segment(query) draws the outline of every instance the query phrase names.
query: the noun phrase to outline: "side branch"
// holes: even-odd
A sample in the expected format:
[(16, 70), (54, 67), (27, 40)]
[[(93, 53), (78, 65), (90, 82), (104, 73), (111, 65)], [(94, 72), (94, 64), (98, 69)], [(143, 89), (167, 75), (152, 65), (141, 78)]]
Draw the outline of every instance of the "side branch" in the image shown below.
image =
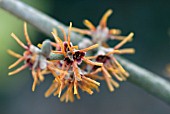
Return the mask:
[[(142, 68), (127, 60), (118, 56), (117, 57), (117, 58), (121, 63), (125, 69), (129, 72), (131, 76), (130, 77), (128, 80), (129, 81), (144, 89), (144, 90), (160, 99), (165, 102), (169, 104), (170, 104), (170, 82), (169, 82), (157, 75), (143, 68)], [(24, 20), (28, 22), (32, 25), (39, 29), (42, 32), (48, 35), (49, 36), (51, 36), (51, 32), (53, 28), (56, 28), (58, 31), (60, 37), (63, 38), (62, 36), (62, 32), (58, 29), (58, 26), (62, 26), (65, 30), (66, 28), (66, 26), (65, 26), (61, 23), (55, 20), (39, 11), (25, 4), (20, 1), (14, 0), (0, 0), (0, 8), (1, 8)], [(76, 44), (86, 37), (84, 37), (76, 34), (72, 32), (71, 37), (72, 42)], [(56, 57), (53, 55), (51, 55), (51, 57)]]

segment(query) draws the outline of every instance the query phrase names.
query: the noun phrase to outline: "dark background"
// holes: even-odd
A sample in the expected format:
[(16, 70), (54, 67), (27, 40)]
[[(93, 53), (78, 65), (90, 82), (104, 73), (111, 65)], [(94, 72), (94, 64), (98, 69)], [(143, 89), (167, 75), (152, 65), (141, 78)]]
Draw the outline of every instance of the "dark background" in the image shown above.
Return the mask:
[[(15, 33), (24, 41), (23, 34), (23, 21), (15, 17), (0, 9), (0, 61), (1, 65), (0, 70), (1, 73), (0, 78), (0, 114), (62, 114), (66, 113), (73, 114), (170, 114), (170, 107), (163, 102), (147, 93), (143, 90), (132, 84), (127, 82), (121, 83), (121, 87), (114, 92), (113, 93), (109, 92), (107, 86), (102, 82), (99, 93), (96, 92), (91, 96), (85, 93), (81, 93), (81, 100), (77, 100), (73, 103), (61, 103), (57, 97), (44, 98), (44, 93), (47, 89), (52, 81), (52, 77), (46, 77), (46, 80), (37, 87), (34, 93), (31, 91), (32, 79), (30, 71), (28, 69), (16, 75), (10, 77), (6, 76), (8, 72), (7, 67), (16, 60), (7, 54), (6, 50), (10, 48), (20, 53), (23, 51), (10, 36), (11, 31)], [(170, 5), (170, 1), (165, 1), (161, 0), (157, 1), (145, 0), (139, 1), (107, 0), (70, 0), (72, 1), (64, 0), (24, 0), (22, 1), (46, 13), (61, 22), (68, 25), (71, 20), (74, 26), (84, 28), (82, 21), (85, 19), (89, 19), (97, 26), (101, 17), (107, 9), (112, 9), (113, 13), (108, 21), (108, 26), (111, 28), (120, 28), (125, 36), (132, 31), (136, 34), (133, 41), (124, 47), (133, 47), (137, 50), (135, 55), (127, 55), (126, 57), (135, 63), (143, 67), (160, 75), (169, 80), (168, 74), (166, 72), (166, 65), (170, 63)], [(30, 36), (35, 46), (38, 42), (42, 41), (48, 37), (41, 33), (31, 26), (28, 26)], [(110, 43), (110, 45), (114, 47), (114, 42)]]

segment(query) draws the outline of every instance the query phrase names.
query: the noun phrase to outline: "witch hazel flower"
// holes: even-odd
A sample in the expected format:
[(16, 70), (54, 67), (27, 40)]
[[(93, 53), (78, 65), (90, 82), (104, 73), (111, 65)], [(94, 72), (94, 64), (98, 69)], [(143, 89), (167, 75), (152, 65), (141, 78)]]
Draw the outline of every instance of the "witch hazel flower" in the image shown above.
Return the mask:
[(103, 44), (104, 43), (109, 39), (123, 40), (125, 38), (124, 36), (120, 36), (121, 32), (121, 30), (117, 29), (114, 28), (110, 29), (107, 27), (107, 23), (108, 17), (112, 14), (112, 10), (110, 8), (103, 16), (100, 21), (98, 26), (96, 27), (88, 20), (84, 20), (84, 25), (88, 28), (89, 28), (89, 30), (87, 29), (81, 29), (73, 27), (72, 30), (76, 32), (84, 35), (88, 35), (91, 36), (93, 43)]
[[(130, 40), (132, 40), (132, 38), (134, 34), (132, 33), (130, 33), (127, 37), (118, 44), (112, 49), (113, 48), (107, 48), (103, 47), (99, 48), (98, 52), (96, 56), (92, 56), (88, 58), (95, 59), (96, 62), (100, 62), (103, 63), (103, 66), (93, 66), (92, 70), (93, 71), (88, 74), (87, 75), (92, 77), (96, 79), (98, 79), (105, 80), (107, 84), (110, 91), (114, 91), (114, 88), (118, 88), (119, 87), (119, 83), (115, 81), (112, 77), (112, 74), (116, 80), (121, 81), (125, 81), (129, 76), (129, 74), (121, 65), (116, 59), (114, 56), (114, 55), (119, 54), (132, 54), (136, 51), (132, 48), (119, 49), (124, 45), (124, 44)], [(99, 76), (98, 75), (99, 72), (102, 72), (102, 78)], [(94, 76), (95, 74), (95, 78)]]
[[(68, 37), (66, 37), (66, 35), (63, 29), (61, 28), (62, 32), (63, 30), (64, 42), (59, 38), (56, 31), (53, 31), (52, 34), (53, 35), (57, 44), (54, 44), (53, 45), (53, 46), (57, 46), (58, 43), (59, 47), (61, 48), (55, 48), (59, 50), (56, 50), (52, 52), (58, 54), (62, 54), (64, 55), (64, 59), (60, 61), (62, 71), (67, 71), (68, 74), (62, 73), (58, 75), (56, 74), (52, 74), (55, 75), (55, 78), (52, 84), (45, 94), (46, 97), (50, 96), (53, 92), (54, 95), (58, 95), (59, 98), (60, 96), (62, 97), (59, 99), (62, 101), (67, 101), (65, 102), (72, 101), (70, 102), (74, 101), (74, 95), (76, 95), (78, 99), (80, 98), (79, 91), (78, 93), (78, 88), (79, 88), (84, 91), (85, 91), (90, 94), (94, 93), (93, 92), (92, 90), (94, 89), (98, 90), (98, 86), (101, 84), (95, 81), (96, 80), (91, 79), (85, 75), (79, 67), (83, 60), (86, 64), (88, 64), (92, 66), (102, 66), (103, 64), (104, 63), (94, 62), (88, 59), (89, 58), (85, 56), (87, 51), (91, 50), (99, 46), (98, 45), (98, 44), (93, 45), (89, 47), (80, 50), (79, 51), (78, 46), (73, 46), (70, 40), (70, 35), (72, 24), (71, 22), (70, 25), (69, 30), (68, 35)], [(61, 95), (62, 92), (65, 88), (67, 88), (64, 94), (61, 96)]]
[(7, 68), (11, 69), (15, 67), (19, 64), (24, 61), (24, 65), (23, 65), (17, 69), (9, 73), (8, 75), (13, 75), (18, 73), (28, 67), (31, 71), (33, 79), (34, 79), (32, 87), (32, 91), (34, 91), (36, 86), (39, 82), (39, 81), (43, 81), (44, 79), (43, 73), (45, 73), (44, 71), (47, 67), (48, 66), (47, 61), (47, 59), (50, 53), (51, 49), (50, 41), (48, 40), (44, 41), (42, 45), (47, 44), (49, 45), (42, 48), (44, 49), (40, 49), (33, 45), (31, 42), (27, 32), (27, 25), (28, 24), (24, 23), (24, 34), (26, 39), (27, 45), (25, 45), (13, 32), (11, 35), (21, 47), (22, 47), (26, 50), (23, 53), (23, 55), (18, 54), (11, 50), (8, 50), (8, 53), (13, 56), (19, 59)]

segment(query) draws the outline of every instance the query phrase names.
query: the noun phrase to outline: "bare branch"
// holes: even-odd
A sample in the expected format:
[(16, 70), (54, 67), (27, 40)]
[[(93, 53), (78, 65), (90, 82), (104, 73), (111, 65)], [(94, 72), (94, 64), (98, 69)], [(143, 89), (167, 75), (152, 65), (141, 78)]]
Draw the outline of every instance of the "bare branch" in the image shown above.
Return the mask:
[(170, 82), (164, 79), (160, 76), (147, 70), (148, 69), (145, 69), (133, 63), (126, 59), (119, 56), (116, 56), (116, 57), (123, 67), (129, 72), (130, 76), (128, 79), (128, 81), (132, 83), (137, 85), (149, 93), (157, 97), (167, 103), (170, 104)]

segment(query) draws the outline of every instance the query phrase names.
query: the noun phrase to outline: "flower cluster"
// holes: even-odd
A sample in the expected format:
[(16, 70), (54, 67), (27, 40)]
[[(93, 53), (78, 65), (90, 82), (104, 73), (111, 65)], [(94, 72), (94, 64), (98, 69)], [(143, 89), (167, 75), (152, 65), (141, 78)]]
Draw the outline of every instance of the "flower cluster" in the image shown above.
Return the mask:
[[(114, 91), (114, 88), (118, 88), (119, 86), (119, 84), (114, 80), (115, 79), (119, 81), (125, 81), (129, 76), (128, 72), (126, 71), (116, 59), (114, 56), (116, 54), (132, 54), (136, 51), (132, 48), (120, 49), (125, 43), (132, 41), (132, 39), (134, 35), (134, 33), (131, 33), (127, 36), (120, 36), (121, 32), (119, 29), (109, 29), (107, 26), (107, 21), (108, 17), (112, 14), (112, 10), (110, 8), (103, 16), (98, 26), (96, 27), (89, 21), (88, 20), (84, 20), (84, 24), (91, 30), (86, 29), (72, 28), (72, 30), (78, 33), (87, 35), (91, 36), (93, 44), (93, 43), (97, 43), (101, 46), (99, 46), (97, 54), (94, 56), (89, 57), (89, 59), (92, 59), (97, 62), (102, 63), (103, 63), (103, 66), (98, 66), (94, 65), (89, 71), (86, 75), (89, 76), (94, 79), (105, 80), (107, 84), (110, 91)], [(114, 48), (109, 48), (109, 47), (106, 43), (106, 41), (109, 39), (116, 40), (120, 40), (121, 42), (117, 44)], [(84, 43), (89, 44), (91, 44), (88, 41), (84, 40)], [(81, 41), (79, 45), (82, 47), (84, 47), (82, 42)], [(111, 74), (114, 76), (114, 79), (112, 77)], [(97, 74), (103, 74), (102, 76)]]
[[(79, 50), (77, 46), (73, 46), (70, 40), (70, 32), (72, 24), (70, 24), (69, 33), (67, 39), (65, 33), (63, 30), (64, 38), (64, 42), (59, 38), (56, 31), (53, 31), (52, 34), (54, 37), (56, 41), (56, 43), (52, 42), (48, 40), (45, 40), (42, 45), (40, 43), (39, 48), (33, 45), (32, 44), (30, 40), (27, 32), (26, 23), (24, 23), (24, 30), (25, 36), (27, 43), (27, 45), (20, 41), (18, 37), (13, 33), (11, 35), (18, 43), (19, 45), (25, 49), (23, 56), (12, 51), (13, 50), (8, 50), (8, 53), (17, 58), (19, 59), (16, 62), (9, 66), (9, 69), (13, 68), (21, 62), (24, 61), (24, 65), (17, 69), (9, 73), (9, 75), (13, 75), (19, 72), (28, 67), (31, 69), (33, 78), (34, 80), (32, 88), (32, 91), (34, 91), (36, 86), (39, 81), (43, 81), (44, 79), (44, 75), (50, 73), (54, 76), (54, 80), (52, 84), (45, 94), (46, 98), (47, 97), (52, 93), (53, 93), (59, 97), (64, 89), (67, 88), (66, 92), (61, 96), (61, 101), (65, 100), (66, 101), (73, 101), (74, 99), (73, 95), (75, 94), (79, 100), (80, 96), (78, 92), (78, 88), (82, 89), (82, 90), (88, 92), (86, 93), (92, 94), (94, 89), (98, 90), (98, 85), (99, 87), (100, 83), (86, 76), (82, 69), (78, 67), (82, 62), (82, 61), (89, 65), (94, 66), (102, 66), (103, 64), (104, 63), (94, 62), (90, 60), (85, 56), (87, 51), (91, 50), (99, 46), (98, 45), (98, 44), (93, 45), (84, 49)], [(50, 60), (50, 54), (53, 53), (53, 55), (63, 54), (64, 56), (62, 60)], [(51, 50), (51, 45), (56, 47), (56, 50)]]
[(112, 74), (116, 80), (121, 81), (125, 81), (129, 75), (120, 64), (116, 59), (114, 56), (116, 54), (132, 54), (136, 51), (132, 48), (120, 49), (118, 49), (122, 46), (127, 42), (133, 37), (133, 33), (130, 33), (127, 37), (118, 44), (112, 49), (113, 48), (107, 48), (103, 47), (99, 49), (98, 54), (97, 52), (96, 56), (88, 57), (92, 59), (93, 59), (97, 62), (103, 63), (103, 66), (96, 66), (94, 65), (91, 72), (88, 74), (86, 75), (94, 76), (92, 75), (96, 75), (100, 72), (104, 75), (102, 76), (96, 76), (95, 79), (97, 78), (98, 79), (105, 80), (107, 84), (110, 91), (114, 91), (114, 86), (115, 88), (119, 87), (119, 84), (114, 80), (110, 74)]
[[(93, 94), (94, 90), (99, 91), (100, 84), (97, 80), (105, 80), (107, 84), (110, 91), (114, 91), (115, 88), (119, 87), (119, 83), (116, 81), (125, 81), (129, 76), (128, 72), (124, 69), (116, 59), (114, 54), (131, 54), (135, 52), (133, 48), (120, 49), (123, 45), (129, 41), (131, 41), (134, 34), (132, 32), (127, 36), (119, 36), (121, 31), (117, 29), (109, 29), (106, 25), (108, 17), (112, 14), (112, 10), (108, 10), (104, 15), (101, 20), (99, 25), (96, 29), (93, 24), (87, 20), (84, 21), (85, 25), (91, 30), (84, 30), (72, 27), (72, 22), (68, 29), (68, 36), (62, 27), (58, 27), (63, 34), (63, 42), (58, 35), (57, 30), (53, 29), (52, 34), (54, 38), (55, 42), (49, 40), (45, 40), (42, 44), (38, 44), (38, 47), (33, 45), (31, 42), (27, 32), (27, 26), (24, 22), (24, 34), (26, 39), (27, 45), (26, 45), (13, 33), (10, 35), (15, 39), (19, 45), (25, 49), (22, 55), (18, 54), (11, 50), (7, 50), (9, 54), (19, 59), (8, 67), (11, 69), (15, 67), (22, 62), (25, 64), (13, 71), (8, 74), (13, 75), (21, 71), (26, 68), (28, 68), (31, 70), (33, 79), (32, 91), (34, 91), (37, 84), (43, 81), (46, 74), (51, 74), (54, 78), (50, 87), (45, 93), (45, 97), (49, 97), (52, 94), (59, 97), (61, 101), (72, 102), (74, 101), (74, 94), (79, 100), (80, 98), (79, 90), (86, 91), (89, 95)], [(73, 45), (70, 37), (71, 29), (82, 34), (86, 34), (92, 37), (92, 41), (90, 41), (90, 45), (84, 45), (89, 41), (83, 40), (77, 45)], [(117, 45), (111, 48), (106, 45), (106, 41), (110, 38), (110, 39), (114, 39), (121, 40)], [(92, 56), (87, 56), (89, 51), (91, 52), (94, 48), (95, 49)], [(61, 55), (60, 59), (56, 58)]]

